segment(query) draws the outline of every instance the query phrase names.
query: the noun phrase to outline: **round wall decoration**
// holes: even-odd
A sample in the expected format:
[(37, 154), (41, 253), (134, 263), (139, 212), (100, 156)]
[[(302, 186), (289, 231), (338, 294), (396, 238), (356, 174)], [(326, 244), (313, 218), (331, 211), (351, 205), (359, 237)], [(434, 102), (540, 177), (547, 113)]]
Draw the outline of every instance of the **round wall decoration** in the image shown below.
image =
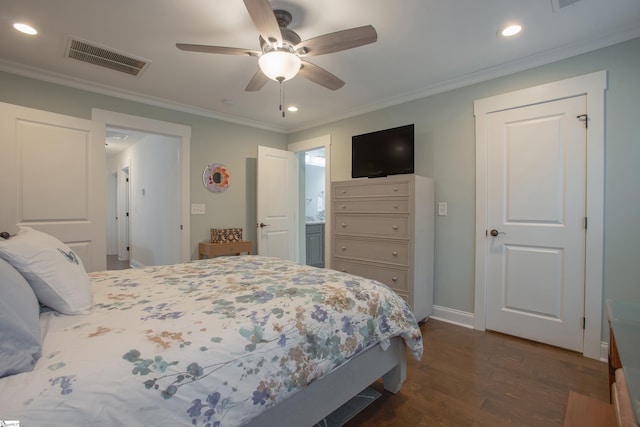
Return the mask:
[(228, 168), (221, 164), (214, 163), (209, 165), (204, 169), (203, 176), (203, 184), (210, 192), (219, 193), (226, 191), (230, 182), (230, 174)]

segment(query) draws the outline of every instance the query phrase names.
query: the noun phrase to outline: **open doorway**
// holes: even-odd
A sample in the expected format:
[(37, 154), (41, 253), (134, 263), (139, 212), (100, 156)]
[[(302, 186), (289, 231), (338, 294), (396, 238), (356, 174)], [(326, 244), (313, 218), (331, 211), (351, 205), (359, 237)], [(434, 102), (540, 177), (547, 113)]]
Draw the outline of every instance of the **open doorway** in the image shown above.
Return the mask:
[(107, 208), (107, 270), (120, 270), (130, 268), (129, 243), (129, 166), (124, 167), (117, 170), (110, 171), (110, 165), (113, 161), (112, 153), (107, 147), (107, 168), (110, 178), (108, 182), (106, 194), (107, 194), (106, 206)]
[(305, 255), (305, 264), (321, 268), (325, 268), (325, 259), (324, 255), (325, 249), (326, 195), (325, 178), (325, 147), (297, 153), (304, 158), (302, 174), (304, 174), (304, 196), (304, 214), (305, 224), (303, 237), (305, 248), (301, 253)]
[[(132, 223), (129, 229), (131, 250), (129, 255), (134, 261), (138, 258), (140, 266), (189, 261), (192, 257), (190, 229), (190, 143), (191, 129), (187, 126), (93, 108), (92, 113), (92, 120), (104, 124), (105, 129), (116, 129), (163, 137), (169, 143), (153, 145), (151, 157), (140, 156), (141, 161), (137, 163), (130, 163), (130, 202), (135, 198), (147, 197), (146, 202), (150, 202), (150, 196), (159, 194), (154, 182), (160, 178), (166, 179), (173, 185), (171, 193), (166, 189), (162, 191), (162, 197), (156, 198), (159, 200), (170, 194), (174, 202), (171, 211), (176, 217), (175, 223), (153, 229), (148, 235), (161, 240), (154, 246), (140, 247), (137, 253), (132, 243), (135, 236), (136, 223)], [(157, 156), (163, 156), (172, 160), (171, 170), (163, 169), (158, 172), (149, 172), (145, 169), (154, 166)], [(147, 256), (154, 255), (156, 247), (164, 248), (168, 251), (172, 251), (174, 259), (170, 261), (153, 259), (147, 260)], [(145, 218), (135, 209), (150, 208), (153, 212), (153, 204), (135, 205), (130, 203), (130, 223), (134, 220), (133, 214), (137, 213), (140, 218)], [(144, 173), (148, 178), (147, 184), (142, 184), (138, 178)], [(167, 240), (170, 236), (177, 236), (171, 242)], [(155, 214), (147, 213), (150, 217)]]
[(331, 173), (331, 165), (330, 134), (290, 144), (288, 150), (295, 153), (299, 171), (299, 198), (298, 218), (300, 218), (298, 231), (299, 263), (313, 266), (329, 268), (330, 252), (329, 238), (331, 231), (330, 179)]
[[(180, 245), (181, 237), (179, 176), (180, 172), (180, 140), (176, 137), (112, 127), (106, 127), (107, 172), (116, 174), (115, 190), (109, 189), (108, 194), (115, 194), (115, 207), (109, 205), (112, 200), (107, 200), (107, 210), (116, 214), (107, 220), (112, 225), (106, 230), (114, 234), (106, 236), (108, 242), (117, 241), (109, 248), (107, 263), (115, 268), (173, 264), (181, 262)], [(113, 255), (117, 255), (117, 263), (109, 262)]]

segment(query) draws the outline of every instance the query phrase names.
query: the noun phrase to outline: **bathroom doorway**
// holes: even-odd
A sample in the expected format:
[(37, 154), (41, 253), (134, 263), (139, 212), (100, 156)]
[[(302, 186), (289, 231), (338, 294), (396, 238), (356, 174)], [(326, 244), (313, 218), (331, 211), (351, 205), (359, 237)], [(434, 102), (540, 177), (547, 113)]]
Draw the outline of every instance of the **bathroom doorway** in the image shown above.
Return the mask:
[(326, 193), (325, 182), (326, 164), (325, 147), (315, 149), (303, 152), (304, 158), (304, 211), (305, 225), (304, 242), (305, 250), (301, 253), (305, 254), (305, 264), (321, 268), (325, 268), (325, 234), (326, 212)]

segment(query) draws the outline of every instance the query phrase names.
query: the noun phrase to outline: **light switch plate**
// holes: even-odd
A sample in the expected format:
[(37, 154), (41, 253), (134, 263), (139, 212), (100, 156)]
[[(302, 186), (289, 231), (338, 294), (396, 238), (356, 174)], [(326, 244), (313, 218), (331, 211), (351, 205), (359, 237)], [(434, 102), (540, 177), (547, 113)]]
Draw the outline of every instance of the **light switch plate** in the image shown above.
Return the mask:
[(203, 204), (192, 204), (191, 207), (191, 214), (200, 215), (204, 215), (206, 212), (205, 205)]
[(446, 202), (439, 202), (438, 205), (438, 215), (441, 216), (447, 216), (448, 207)]

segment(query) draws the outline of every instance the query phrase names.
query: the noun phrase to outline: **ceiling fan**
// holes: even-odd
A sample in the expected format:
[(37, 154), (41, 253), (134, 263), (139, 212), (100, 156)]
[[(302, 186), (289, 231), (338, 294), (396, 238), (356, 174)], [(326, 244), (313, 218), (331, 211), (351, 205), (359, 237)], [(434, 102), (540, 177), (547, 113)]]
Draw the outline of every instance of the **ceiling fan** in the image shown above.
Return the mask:
[(345, 82), (322, 68), (303, 59), (309, 56), (316, 56), (345, 50), (372, 43), (377, 40), (376, 30), (370, 25), (344, 30), (320, 36), (303, 41), (295, 32), (287, 27), (292, 19), (292, 15), (286, 10), (272, 10), (268, 0), (243, 0), (253, 22), (260, 34), (260, 51), (248, 49), (192, 44), (176, 43), (177, 48), (185, 51), (258, 57), (259, 68), (246, 87), (246, 91), (258, 91), (271, 79), (281, 83), (299, 74), (311, 81), (329, 89), (336, 90), (342, 87)]

